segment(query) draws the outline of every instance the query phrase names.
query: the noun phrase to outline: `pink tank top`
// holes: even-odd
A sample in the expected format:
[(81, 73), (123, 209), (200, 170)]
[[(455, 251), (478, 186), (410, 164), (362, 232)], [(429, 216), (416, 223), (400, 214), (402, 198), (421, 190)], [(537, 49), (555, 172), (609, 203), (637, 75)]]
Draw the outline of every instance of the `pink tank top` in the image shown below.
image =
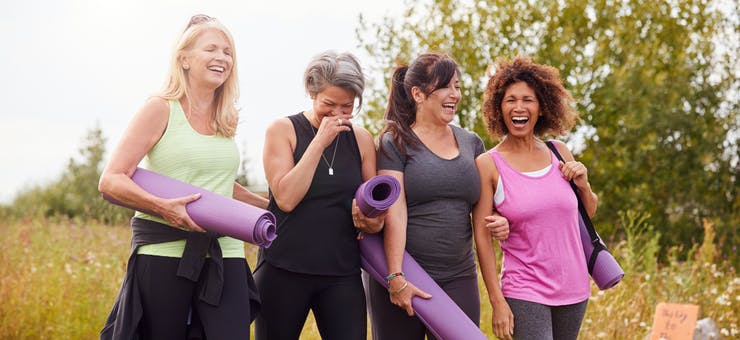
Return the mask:
[(505, 196), (504, 201), (496, 205), (496, 209), (509, 220), (510, 234), (508, 239), (500, 242), (503, 253), (503, 260), (501, 286), (504, 297), (519, 299), (552, 306), (572, 304), (586, 300), (590, 295), (589, 277), (579, 232), (577, 200), (568, 182), (564, 180), (560, 171), (557, 158), (551, 153), (552, 163), (550, 171), (539, 177), (528, 176), (513, 169), (495, 149), (488, 152), (492, 157), (503, 182)]

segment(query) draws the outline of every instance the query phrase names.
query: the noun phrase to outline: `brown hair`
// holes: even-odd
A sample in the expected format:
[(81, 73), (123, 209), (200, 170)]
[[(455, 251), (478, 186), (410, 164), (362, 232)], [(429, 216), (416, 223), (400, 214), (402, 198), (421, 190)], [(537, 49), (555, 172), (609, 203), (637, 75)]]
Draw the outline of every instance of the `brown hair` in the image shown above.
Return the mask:
[(509, 132), (505, 124), (501, 105), (506, 91), (510, 85), (519, 82), (526, 82), (534, 91), (540, 107), (541, 118), (539, 117), (534, 130), (536, 136), (551, 134), (555, 136), (562, 136), (572, 129), (578, 118), (578, 114), (571, 105), (574, 101), (573, 97), (564, 87), (558, 70), (551, 66), (534, 63), (529, 57), (518, 56), (512, 60), (502, 59), (498, 61), (494, 75), (489, 79), (484, 94), (483, 109), (483, 115), (489, 134), (493, 137), (503, 137)]
[[(388, 104), (385, 114), (385, 126), (379, 135), (381, 136), (387, 131), (401, 153), (408, 154), (403, 142), (414, 149), (421, 142), (412, 134), (411, 125), (416, 121), (416, 104), (411, 94), (411, 89), (416, 86), (427, 96), (438, 89), (446, 87), (454, 76), (460, 74), (457, 63), (450, 57), (445, 54), (431, 53), (420, 54), (409, 66), (398, 66), (394, 71), (392, 76)], [(379, 144), (382, 152), (382, 143)]]

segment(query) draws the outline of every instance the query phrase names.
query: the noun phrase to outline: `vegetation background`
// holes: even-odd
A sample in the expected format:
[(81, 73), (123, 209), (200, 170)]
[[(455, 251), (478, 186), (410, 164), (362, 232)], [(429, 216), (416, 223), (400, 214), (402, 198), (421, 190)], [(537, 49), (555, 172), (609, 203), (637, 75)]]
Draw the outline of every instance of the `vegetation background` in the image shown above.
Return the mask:
[[(362, 121), (373, 132), (380, 131), (391, 69), (425, 51), (448, 52), (462, 66), (463, 98), (456, 123), (479, 134), (490, 148), (497, 142), (488, 137), (479, 112), (484, 84), (497, 58), (510, 58), (520, 54), (531, 56), (535, 61), (555, 66), (578, 102), (581, 120), (575, 132), (564, 139), (588, 168), (592, 185), (600, 198), (599, 211), (594, 223), (627, 273), (622, 283), (606, 292), (594, 288), (581, 334), (581, 338), (644, 339), (650, 332), (656, 303), (663, 302), (700, 304), (700, 318), (711, 317), (726, 338), (740, 338), (740, 303), (737, 248), (740, 222), (739, 178), (740, 104), (740, 13), (738, 1), (700, 0), (646, 2), (625, 0), (493, 1), (434, 1), (406, 2), (404, 18), (368, 22), (359, 17), (358, 42), (372, 57), (370, 88)], [(0, 339), (80, 339), (95, 338), (113, 301), (124, 272), (130, 238), (127, 222), (132, 212), (101, 200), (96, 188), (105, 155), (105, 138), (96, 126), (84, 138), (79, 155), (70, 158), (66, 171), (53, 183), (20, 191), (12, 203), (0, 208)], [(481, 328), (490, 335), (490, 307), (483, 296)], [(311, 321), (306, 327), (306, 339), (319, 338)], [(246, 244), (253, 265), (254, 247)], [(246, 184), (246, 174), (242, 171), (239, 178)]]

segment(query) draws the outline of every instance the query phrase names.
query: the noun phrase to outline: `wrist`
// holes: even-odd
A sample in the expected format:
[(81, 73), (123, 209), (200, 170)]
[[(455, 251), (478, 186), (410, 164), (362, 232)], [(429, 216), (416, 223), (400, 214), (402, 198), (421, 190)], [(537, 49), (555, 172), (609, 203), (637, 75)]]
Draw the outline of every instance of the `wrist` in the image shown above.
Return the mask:
[(402, 271), (399, 271), (391, 273), (389, 275), (385, 277), (386, 281), (390, 284), (390, 282), (397, 278), (402, 277), (406, 276), (405, 275)]

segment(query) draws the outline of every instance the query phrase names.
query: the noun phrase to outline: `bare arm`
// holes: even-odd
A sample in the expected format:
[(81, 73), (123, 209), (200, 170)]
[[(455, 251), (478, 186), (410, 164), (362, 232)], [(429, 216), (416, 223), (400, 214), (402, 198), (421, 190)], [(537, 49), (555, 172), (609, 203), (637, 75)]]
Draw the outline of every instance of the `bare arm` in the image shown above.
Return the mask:
[[(384, 174), (393, 176), (399, 181), (401, 189), (399, 198), (391, 207), (385, 220), (384, 245), (389, 274), (403, 271), (402, 264), (403, 256), (405, 251), (407, 219), (407, 209), (404, 186), (404, 177), (403, 172), (391, 170), (380, 170), (378, 174)], [(391, 302), (403, 309), (411, 316), (414, 314), (411, 302), (413, 296), (419, 296), (423, 298), (430, 298), (431, 295), (417, 288), (403, 276), (398, 276), (389, 282), (389, 289)]]
[(496, 257), (492, 236), (486, 218), (493, 214), (494, 206), (493, 198), (498, 176), (498, 172), (490, 155), (484, 153), (476, 158), (476, 162), (480, 178), (481, 190), (479, 199), (473, 210), (474, 237), (477, 255), (480, 266), (480, 270), (484, 280), (492, 308), (492, 322), (493, 330), (497, 337), (503, 339), (511, 339), (514, 325), (513, 315), (502, 293), (499, 282)]
[(578, 188), (578, 193), (590, 218), (593, 217), (596, 213), (598, 202), (598, 197), (592, 190), (589, 182), (588, 181), (588, 172), (585, 165), (575, 160), (573, 155), (564, 143), (560, 141), (556, 141), (554, 142), (566, 163), (560, 165), (561, 171), (565, 179), (570, 180), (572, 179)]
[(233, 198), (243, 202), (250, 205), (263, 209), (267, 209), (269, 201), (265, 198), (261, 196), (250, 191), (239, 184), (235, 182), (233, 189)]
[(186, 204), (199, 198), (198, 194), (172, 199), (165, 199), (151, 195), (131, 180), (132, 176), (141, 160), (160, 139), (166, 128), (169, 116), (169, 106), (166, 100), (159, 98), (151, 98), (144, 105), (129, 124), (103, 172), (99, 181), (99, 191), (138, 210), (151, 211), (163, 217), (170, 225), (190, 230), (203, 231), (188, 215), (185, 209)]

